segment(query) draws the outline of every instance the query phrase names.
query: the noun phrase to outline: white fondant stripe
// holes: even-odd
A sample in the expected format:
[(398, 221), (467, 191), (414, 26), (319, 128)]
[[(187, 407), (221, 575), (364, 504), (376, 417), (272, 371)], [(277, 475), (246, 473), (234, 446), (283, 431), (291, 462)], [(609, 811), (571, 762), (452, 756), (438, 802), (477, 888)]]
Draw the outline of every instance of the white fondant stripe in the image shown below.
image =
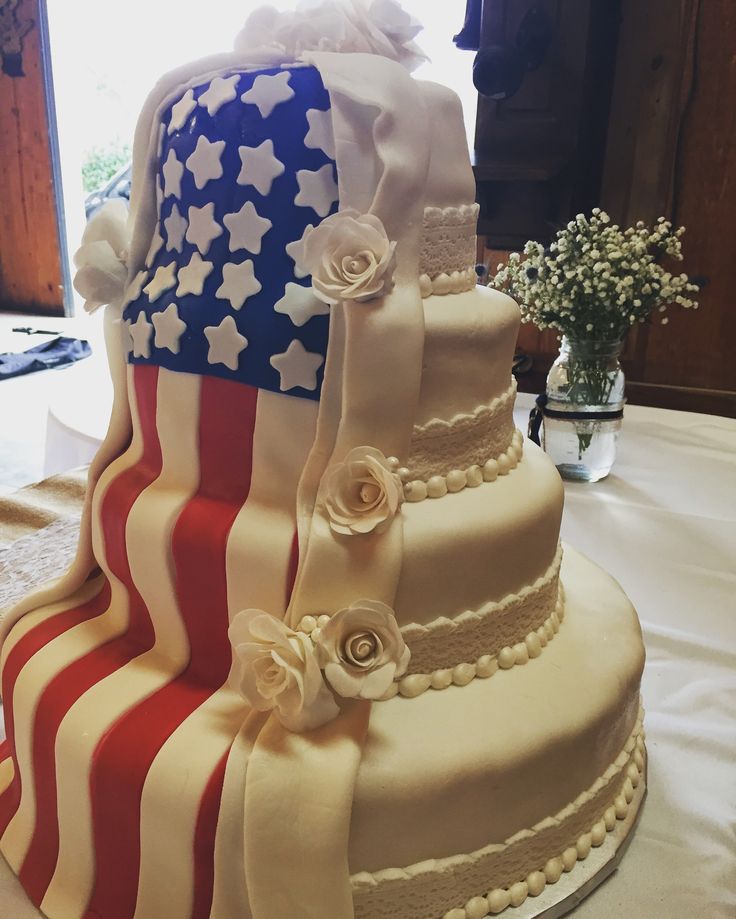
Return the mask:
[(233, 743), (227, 763), (220, 805), (215, 843), (215, 865), (213, 897), (210, 919), (230, 919), (234, 916), (244, 919), (251, 919), (245, 879), (244, 844), (244, 810), (245, 780), (248, 761), (259, 733), (269, 714), (250, 711)]
[(55, 872), (41, 906), (44, 913), (60, 917), (71, 916), (79, 903), (87, 903), (94, 879), (94, 854), (89, 780), (94, 752), (103, 735), (122, 714), (172, 679), (186, 665), (189, 650), (176, 599), (171, 558), (171, 532), (182, 509), (195, 492), (199, 481), (198, 434), (200, 377), (172, 372), (160, 368), (157, 395), (157, 427), (162, 451), (162, 470), (159, 478), (144, 490), (130, 511), (126, 529), (126, 544), (132, 579), (149, 610), (155, 632), (154, 648), (138, 656), (92, 688), (70, 709), (60, 727), (56, 748), (59, 825), (59, 854)]
[[(112, 573), (106, 563), (99, 523), (99, 509), (110, 485), (119, 475), (139, 462), (144, 452), (131, 368), (127, 371), (133, 427), (133, 436), (129, 449), (105, 469), (99, 479), (92, 498), (92, 542), (95, 555), (111, 586), (111, 599), (107, 612), (88, 622), (84, 622), (60, 635), (35, 654), (18, 676), (13, 696), (16, 753), (22, 792), (19, 807), (6, 829), (0, 844), (7, 860), (18, 872), (31, 842), (36, 820), (36, 804), (32, 762), (32, 739), (38, 702), (49, 683), (67, 666), (123, 631), (127, 625), (128, 604), (127, 591)], [(79, 606), (99, 591), (100, 584), (98, 579), (92, 584), (88, 584), (66, 600), (26, 615), (16, 625), (3, 646), (4, 660), (23, 635), (58, 612)]]
[[(139, 889), (134, 919), (148, 919), (153, 916), (187, 917), (191, 914), (193, 898), (193, 876), (190, 870), (200, 801), (210, 778), (220, 760), (230, 748), (243, 720), (243, 699), (233, 690), (223, 687), (204, 702), (167, 740), (157, 755), (147, 775), (141, 802), (141, 845)], [(172, 779), (181, 769), (182, 763), (186, 763), (186, 790), (184, 795)], [(177, 878), (177, 885), (163, 885), (160, 878)]]
[(10, 786), (15, 774), (14, 765), (12, 758), (9, 756), (0, 763), (0, 794), (4, 793), (6, 789)]
[(297, 485), (314, 438), (318, 406), (317, 402), (260, 390), (258, 396), (251, 487), (248, 497), (233, 525), (228, 540), (226, 555), (229, 618), (246, 608), (258, 608), (282, 617), (287, 606), (286, 585), (291, 555), (291, 546), (296, 526), (295, 511)]

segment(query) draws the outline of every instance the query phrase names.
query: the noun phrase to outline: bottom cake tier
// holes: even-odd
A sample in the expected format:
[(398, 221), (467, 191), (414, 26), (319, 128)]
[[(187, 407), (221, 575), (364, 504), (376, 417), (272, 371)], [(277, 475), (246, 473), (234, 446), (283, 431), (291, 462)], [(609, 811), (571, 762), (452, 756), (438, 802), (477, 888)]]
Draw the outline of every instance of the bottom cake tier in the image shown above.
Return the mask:
[[(565, 876), (566, 887), (588, 879), (576, 864), (605, 841), (608, 832), (624, 825), (641, 798), (645, 763), (639, 691), (644, 655), (637, 615), (616, 582), (573, 550), (566, 549), (562, 567), (565, 618), (538, 658), (481, 680), (373, 704), (369, 732), (355, 788), (348, 856), (356, 919), (478, 919), (516, 908)], [(15, 756), (7, 744), (0, 748), (0, 849), (35, 903), (52, 919), (93, 916), (103, 919), (191, 919), (240, 919), (249, 915), (243, 853), (244, 779), (250, 742), (241, 699), (225, 685), (207, 694), (200, 685), (189, 687), (191, 713), (151, 752), (155, 719), (118, 760), (90, 784), (90, 771), (103, 746), (90, 750), (83, 695), (70, 710), (63, 700), (57, 674), (105, 636), (99, 631), (110, 604), (103, 587), (92, 584), (73, 602), (29, 614), (11, 633), (4, 656), (4, 682)], [(98, 724), (119, 717), (120, 698), (99, 692), (87, 716)], [(137, 674), (135, 658), (127, 664), (133, 683), (155, 680), (156, 660), (148, 657)], [(304, 839), (305, 859), (318, 840)], [(296, 819), (284, 832), (302, 832)]]

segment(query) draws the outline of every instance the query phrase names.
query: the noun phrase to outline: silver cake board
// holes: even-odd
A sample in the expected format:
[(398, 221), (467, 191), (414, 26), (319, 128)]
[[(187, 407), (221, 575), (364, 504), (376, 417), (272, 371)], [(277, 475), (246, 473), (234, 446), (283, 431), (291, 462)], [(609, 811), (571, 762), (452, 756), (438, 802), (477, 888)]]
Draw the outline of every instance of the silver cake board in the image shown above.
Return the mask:
[(506, 909), (501, 915), (501, 919), (558, 919), (572, 911), (616, 870), (630, 842), (641, 815), (643, 803), (647, 795), (646, 769), (629, 805), (627, 816), (622, 820), (617, 820), (613, 830), (607, 833), (603, 845), (592, 849), (585, 859), (577, 863), (569, 873), (564, 873), (555, 884), (548, 884), (540, 895), (534, 898), (530, 897), (519, 907)]

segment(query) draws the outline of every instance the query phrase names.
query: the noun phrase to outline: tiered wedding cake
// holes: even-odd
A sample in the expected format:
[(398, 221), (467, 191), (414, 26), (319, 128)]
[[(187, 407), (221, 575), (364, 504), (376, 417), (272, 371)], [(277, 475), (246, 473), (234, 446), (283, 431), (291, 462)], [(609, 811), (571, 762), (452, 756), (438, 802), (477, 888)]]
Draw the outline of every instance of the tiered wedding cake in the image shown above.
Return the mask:
[(389, 0), (376, 0), (368, 11), (356, 2), (298, 16), (258, 11), (238, 39), (236, 52), (182, 68), (160, 81), (144, 109), (136, 136), (130, 234), (113, 205), (91, 224), (79, 255), (77, 284), (93, 306), (104, 302), (115, 400), (109, 433), (92, 467), (77, 559), (66, 577), (18, 605), (3, 627), (2, 684), (8, 739), (0, 750), (0, 848), (31, 898), (50, 919), (85, 916), (103, 919), (350, 919), (480, 919), (517, 906), (584, 870), (584, 860), (639, 805), (643, 784), (644, 753), (639, 694), (643, 650), (636, 614), (614, 581), (558, 540), (563, 492), (552, 463), (514, 428), (512, 365), (518, 310), (508, 297), (474, 284), (476, 204), (458, 99), (443, 87), (413, 80), (403, 65), (416, 59), (414, 23)]

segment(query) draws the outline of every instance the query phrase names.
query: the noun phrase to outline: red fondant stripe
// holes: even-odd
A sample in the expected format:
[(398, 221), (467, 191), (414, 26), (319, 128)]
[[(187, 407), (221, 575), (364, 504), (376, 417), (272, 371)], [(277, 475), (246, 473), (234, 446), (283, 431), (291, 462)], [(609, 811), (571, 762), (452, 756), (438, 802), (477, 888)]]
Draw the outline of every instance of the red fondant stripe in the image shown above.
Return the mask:
[[(234, 521), (249, 492), (258, 390), (243, 384), (206, 377), (202, 379), (200, 421), (200, 489), (180, 514), (171, 538), (178, 600), (191, 651), (190, 663), (181, 674), (118, 721), (99, 744), (94, 757), (91, 780), (94, 837), (97, 865), (94, 889), (86, 917), (103, 916), (107, 919), (130, 919), (135, 910), (139, 875), (141, 796), (148, 771), (162, 745), (207, 698), (226, 681), (232, 659), (227, 634), (228, 618), (226, 568), (225, 563), (227, 538)], [(199, 844), (200, 859), (212, 860), (214, 836), (206, 846), (200, 835)], [(208, 865), (199, 864), (194, 873), (208, 873)]]
[(220, 806), (229, 751), (221, 759), (209, 780), (202, 798), (195, 831), (194, 846), (194, 900), (191, 919), (208, 919), (211, 911), (214, 882), (214, 847)]
[[(150, 366), (137, 366), (134, 371), (134, 384), (143, 445), (142, 459), (134, 466), (125, 470), (109, 485), (100, 509), (100, 521), (104, 537), (106, 561), (111, 571), (127, 588), (129, 603), (129, 627), (126, 634), (94, 650), (69, 665), (52, 680), (39, 700), (33, 732), (33, 760), (37, 810), (33, 838), (20, 872), (20, 879), (33, 902), (40, 904), (53, 874), (57, 858), (59, 833), (56, 796), (55, 743), (61, 722), (74, 703), (90, 688), (153, 644), (153, 632), (147, 608), (132, 582), (125, 544), (125, 529), (129, 512), (139, 495), (160, 475), (162, 460), (156, 425), (156, 396), (158, 368)], [(108, 599), (98, 612), (102, 612), (109, 607), (109, 585), (105, 585)]]
[(99, 593), (81, 606), (62, 611), (41, 623), (21, 638), (8, 655), (2, 675), (6, 733), (8, 746), (16, 764), (15, 776), (12, 783), (0, 798), (0, 836), (4, 833), (20, 802), (21, 790), (21, 781), (15, 755), (14, 734), (14, 712), (13, 697), (16, 681), (22, 669), (34, 655), (50, 642), (76, 625), (100, 615), (108, 608), (110, 597), (109, 585), (104, 582)]
[(290, 558), (287, 578), (286, 601), (285, 608), (289, 608), (288, 607), (294, 587), (298, 570), (299, 558), (299, 554), (298, 531), (295, 530), (292, 541)]

